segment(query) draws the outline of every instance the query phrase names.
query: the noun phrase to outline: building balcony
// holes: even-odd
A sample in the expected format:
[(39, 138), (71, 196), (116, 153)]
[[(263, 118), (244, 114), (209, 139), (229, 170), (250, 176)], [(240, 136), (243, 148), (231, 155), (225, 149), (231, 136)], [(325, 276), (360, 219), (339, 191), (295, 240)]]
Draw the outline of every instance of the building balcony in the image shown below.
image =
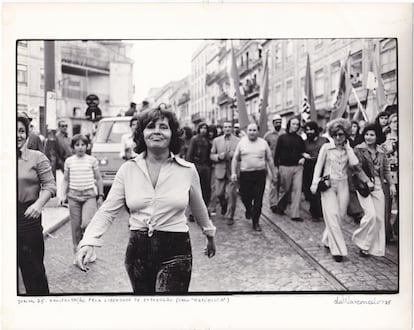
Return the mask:
[(229, 96), (227, 93), (224, 92), (220, 94), (217, 98), (217, 103), (220, 105), (227, 104), (225, 103), (230, 103), (232, 102), (232, 98), (230, 97)]
[(189, 93), (183, 93), (179, 99), (178, 100), (177, 105), (180, 106), (183, 104), (187, 103), (190, 99), (190, 97)]
[(253, 84), (248, 86), (247, 86), (244, 88), (245, 92), (245, 99), (248, 100), (249, 100), (259, 95), (260, 91), (260, 86), (257, 84)]
[(91, 75), (109, 75), (110, 71), (110, 60), (102, 50), (96, 49), (89, 49), (85, 47), (81, 47), (74, 45), (63, 45), (61, 48), (61, 52), (62, 72), (65, 73), (84, 76)]
[(206, 76), (206, 85), (210, 86), (211, 85), (216, 81), (217, 81), (219, 77), (218, 78), (218, 74), (217, 74), (213, 72), (214, 73), (207, 73)]
[(249, 61), (238, 67), (238, 70), (240, 77), (244, 77), (245, 76), (260, 66), (262, 62), (262, 59), (260, 58), (258, 59), (254, 59), (256, 60), (249, 59)]

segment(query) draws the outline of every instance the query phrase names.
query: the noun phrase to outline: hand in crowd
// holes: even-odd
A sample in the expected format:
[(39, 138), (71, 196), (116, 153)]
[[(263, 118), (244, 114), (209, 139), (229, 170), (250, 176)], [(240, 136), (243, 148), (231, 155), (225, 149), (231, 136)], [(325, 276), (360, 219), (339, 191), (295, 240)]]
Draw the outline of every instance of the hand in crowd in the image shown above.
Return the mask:
[(299, 165), (304, 165), (305, 162), (305, 158), (301, 158), (298, 162)]
[(304, 158), (309, 160), (313, 158), (309, 155), (311, 154), (305, 153), (302, 154)]
[(232, 174), (231, 177), (231, 181), (235, 183), (236, 181), (237, 183), (237, 175), (236, 174)]
[(223, 152), (219, 154), (218, 157), (219, 160), (224, 160), (226, 158), (226, 154), (227, 153)]
[(372, 191), (373, 191), (375, 187), (373, 182), (372, 181), (368, 181), (367, 184), (367, 185), (371, 192)]
[(101, 195), (99, 195), (97, 201), (97, 207), (99, 208), (102, 204), (104, 200), (103, 196)]
[(58, 198), (58, 204), (60, 205), (67, 204), (68, 202), (67, 196), (63, 196), (62, 198)]
[(397, 193), (396, 186), (393, 184), (391, 184), (390, 187), (390, 193), (392, 197), (396, 195)]
[(210, 258), (214, 256), (216, 252), (216, 247), (214, 239), (214, 237), (209, 237), (208, 235), (207, 240), (207, 245), (205, 249), (204, 250), (205, 255), (206, 255)]
[(34, 203), (28, 207), (24, 214), (25, 217), (30, 218), (39, 218), (41, 214), (42, 210), (42, 207), (35, 202), (36, 203)]
[(311, 194), (316, 194), (317, 190), (317, 184), (312, 184), (310, 188), (310, 191), (313, 193)]
[(87, 245), (82, 247), (77, 251), (75, 259), (76, 261), (76, 266), (80, 268), (81, 270), (85, 272), (89, 270), (87, 266), (89, 263), (94, 253), (94, 247), (89, 245)]

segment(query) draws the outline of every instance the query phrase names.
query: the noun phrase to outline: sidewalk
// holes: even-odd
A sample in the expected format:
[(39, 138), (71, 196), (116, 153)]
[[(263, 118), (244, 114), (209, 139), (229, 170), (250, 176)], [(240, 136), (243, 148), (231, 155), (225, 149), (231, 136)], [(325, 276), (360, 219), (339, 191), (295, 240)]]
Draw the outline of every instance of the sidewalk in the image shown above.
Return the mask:
[(58, 205), (58, 198), (53, 198), (47, 203), (42, 212), (42, 217), (43, 235), (44, 237), (51, 234), (58, 229), (68, 221), (70, 220), (68, 208), (64, 207)]

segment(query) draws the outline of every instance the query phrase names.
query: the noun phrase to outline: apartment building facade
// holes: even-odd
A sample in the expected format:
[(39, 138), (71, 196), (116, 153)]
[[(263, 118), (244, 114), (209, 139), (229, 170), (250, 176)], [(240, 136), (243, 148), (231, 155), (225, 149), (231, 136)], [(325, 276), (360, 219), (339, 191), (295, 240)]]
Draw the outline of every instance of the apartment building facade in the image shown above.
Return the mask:
[[(93, 94), (97, 95), (99, 99), (99, 107), (102, 112), (102, 116), (115, 116), (121, 112), (127, 110), (133, 94), (133, 78), (132, 74), (133, 60), (129, 58), (130, 45), (120, 41), (104, 41), (82, 40), (65, 41), (54, 41), (55, 62), (48, 65), (54, 65), (55, 72), (56, 114), (57, 120), (64, 119), (69, 123), (69, 130), (72, 134), (81, 133), (93, 133), (94, 125), (86, 119), (85, 114), (87, 106), (85, 100), (88, 95)], [(17, 48), (17, 87), (18, 101), (17, 110), (21, 111), (26, 109), (37, 127), (44, 134), (45, 123), (44, 86), (44, 41), (31, 40), (29, 41), (19, 41)]]

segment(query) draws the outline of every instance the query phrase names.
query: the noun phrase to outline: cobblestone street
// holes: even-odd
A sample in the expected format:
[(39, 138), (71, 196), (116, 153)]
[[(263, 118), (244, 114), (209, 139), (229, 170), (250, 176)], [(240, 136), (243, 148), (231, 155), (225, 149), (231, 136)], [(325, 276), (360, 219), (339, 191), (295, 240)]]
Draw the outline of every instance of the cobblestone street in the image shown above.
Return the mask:
[[(398, 255), (396, 246), (387, 246), (387, 256), (383, 258), (362, 258), (350, 239), (350, 234), (356, 225), (346, 222), (345, 232), (349, 253), (343, 263), (336, 263), (326, 249), (319, 242), (325, 224), (311, 222), (307, 213), (302, 207), (302, 215), (306, 221), (297, 224), (285, 216), (276, 216), (270, 212), (265, 194), (263, 210), (264, 216), (261, 221), (263, 231), (259, 233), (252, 231), (251, 222), (244, 219), (244, 208), (239, 200), (237, 206), (235, 224), (229, 227), (220, 215), (213, 216), (213, 220), (217, 228), (217, 255), (209, 260), (203, 252), (206, 241), (196, 223), (189, 223), (193, 254), (193, 268), (190, 292), (242, 292), (347, 291), (369, 291), (373, 290), (398, 291)], [(128, 222), (127, 215), (124, 211), (115, 221), (104, 237), (104, 246), (97, 249), (98, 260), (90, 266), (90, 272), (84, 273), (71, 264), (73, 259), (70, 223), (66, 224), (45, 241), (46, 248), (45, 263), (51, 293), (130, 293), (131, 289), (124, 265), (124, 256), (128, 238)], [(301, 203), (305, 208), (307, 203)]]

